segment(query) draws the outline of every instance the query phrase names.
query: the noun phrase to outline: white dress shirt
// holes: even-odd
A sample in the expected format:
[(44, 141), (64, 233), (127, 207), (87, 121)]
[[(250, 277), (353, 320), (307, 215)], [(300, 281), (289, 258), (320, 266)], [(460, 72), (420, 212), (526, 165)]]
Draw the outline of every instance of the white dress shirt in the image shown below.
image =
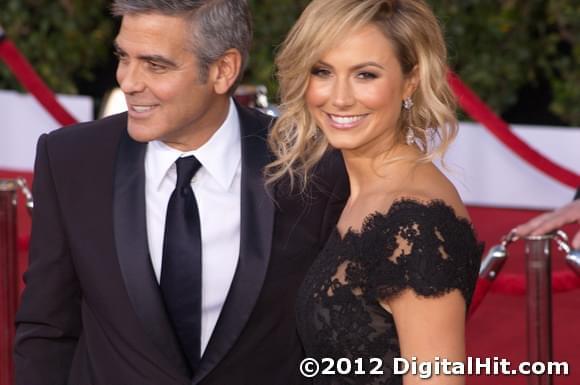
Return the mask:
[(205, 350), (215, 326), (224, 303), (234, 275), (239, 256), (240, 239), (241, 181), (241, 146), (239, 117), (234, 103), (230, 100), (229, 112), (226, 119), (222, 125), (205, 144), (196, 150), (185, 153), (179, 151), (159, 141), (148, 142), (145, 158), (147, 235), (151, 261), (158, 282), (160, 281), (167, 205), (176, 183), (176, 170), (175, 161), (180, 157), (194, 155), (200, 162), (202, 166), (193, 178), (191, 183), (198, 205), (201, 227), (202, 249), (202, 299), (201, 352)]

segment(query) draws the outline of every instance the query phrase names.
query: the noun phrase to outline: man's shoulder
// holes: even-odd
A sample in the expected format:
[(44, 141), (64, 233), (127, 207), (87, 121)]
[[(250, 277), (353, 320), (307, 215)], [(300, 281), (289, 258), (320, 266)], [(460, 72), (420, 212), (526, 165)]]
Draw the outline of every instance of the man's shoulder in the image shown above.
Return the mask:
[(312, 179), (319, 182), (323, 182), (324, 184), (333, 186), (337, 184), (348, 184), (348, 179), (344, 162), (341, 152), (335, 149), (329, 149), (314, 168), (310, 177)]
[(255, 109), (242, 106), (241, 107), (238, 103), (237, 108), (240, 122), (244, 128), (243, 132), (247, 135), (254, 135), (267, 136), (269, 130), (273, 124), (275, 118), (269, 115), (267, 115)]
[(49, 133), (47, 140), (54, 145), (71, 145), (78, 146), (87, 145), (94, 146), (100, 143), (107, 143), (116, 138), (120, 137), (121, 134), (126, 131), (127, 125), (127, 113), (121, 113), (104, 118), (92, 121), (79, 123), (72, 125), (60, 128)]
[(115, 158), (121, 137), (127, 132), (127, 115), (125, 113), (89, 122), (85, 122), (63, 127), (42, 136), (39, 142), (39, 146), (45, 147), (48, 155), (54, 165), (60, 164), (64, 164), (66, 168), (74, 167), (78, 164), (86, 164), (87, 161), (101, 161)]
[(284, 199), (315, 200), (326, 201), (330, 199), (334, 200), (345, 201), (348, 196), (349, 190), (348, 178), (342, 154), (337, 150), (333, 149), (329, 149), (314, 167), (310, 170), (304, 190), (301, 190), (302, 186), (296, 181), (294, 187), (291, 187), (289, 177), (285, 176), (275, 183), (277, 194), (277, 199), (284, 198)]

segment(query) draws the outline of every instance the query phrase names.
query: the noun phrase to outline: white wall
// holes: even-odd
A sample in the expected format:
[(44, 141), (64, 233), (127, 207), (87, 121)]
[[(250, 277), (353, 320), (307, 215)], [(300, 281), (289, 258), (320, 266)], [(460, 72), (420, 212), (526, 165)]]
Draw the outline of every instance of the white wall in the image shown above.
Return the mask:
[[(33, 96), (12, 91), (0, 90), (0, 169), (19, 171), (31, 171), (33, 166), (37, 140), (40, 134), (56, 129), (60, 125), (37, 101)], [(79, 121), (93, 120), (93, 103), (90, 97), (82, 96), (58, 95), (59, 102)]]
[[(498, 140), (482, 125), (471, 123), (461, 123), (458, 137), (444, 159), (449, 170), (442, 169), (453, 182), (467, 204), (498, 207), (550, 209), (557, 207), (572, 199), (576, 189), (564, 185), (539, 171), (520, 158)], [(565, 128), (515, 125), (511, 127), (516, 135), (547, 158), (575, 173), (580, 175), (580, 128)]]

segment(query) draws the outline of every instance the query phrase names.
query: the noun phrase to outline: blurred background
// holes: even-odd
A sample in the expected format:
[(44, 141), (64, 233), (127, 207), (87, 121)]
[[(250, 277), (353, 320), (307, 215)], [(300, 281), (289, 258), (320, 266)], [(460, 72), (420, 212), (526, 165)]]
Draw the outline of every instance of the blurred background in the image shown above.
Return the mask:
[[(506, 122), (506, 129), (519, 137), (538, 153), (533, 162), (524, 159), (487, 127), (460, 110), (461, 126), (460, 135), (448, 154), (449, 174), (467, 205), (474, 225), (487, 250), (513, 227), (549, 209), (553, 209), (570, 201), (580, 184), (580, 11), (580, 0), (428, 0), (444, 27), (452, 69), (490, 109)], [(9, 40), (18, 48), (67, 109), (80, 121), (94, 119), (101, 110), (106, 94), (115, 87), (116, 60), (112, 53), (112, 43), (120, 23), (109, 15), (109, 0), (0, 0), (0, 24)], [(467, 324), (468, 354), (474, 357), (504, 357), (515, 363), (527, 361), (524, 245), (520, 242), (509, 249), (510, 256), (503, 270)], [(24, 177), (31, 184), (36, 137), (41, 133), (61, 126), (31, 97), (26, 95), (13, 73), (0, 60), (0, 178)], [(254, 15), (254, 44), (243, 84), (266, 86), (270, 101), (277, 103), (277, 88), (274, 76), (273, 60), (277, 47), (308, 1), (304, 0), (248, 0)], [(553, 314), (554, 360), (568, 361), (571, 375), (554, 378), (555, 385), (578, 385), (580, 381), (580, 283), (571, 279), (562, 252), (553, 248)], [(18, 275), (25, 271), (30, 220), (21, 202), (18, 215)], [(532, 382), (526, 376), (471, 376), (467, 385), (521, 385)], [(566, 181), (540, 167), (548, 159), (570, 173)], [(571, 225), (564, 228), (570, 235), (579, 228)]]
[[(574, 0), (428, 0), (444, 26), (452, 67), (459, 75), (485, 102), (510, 123), (580, 126), (580, 1)], [(89, 95), (95, 100), (94, 109), (98, 110), (104, 93), (115, 86), (114, 73), (116, 64), (112, 51), (112, 42), (117, 30), (116, 22), (110, 17), (108, 0), (0, 0), (0, 22), (9, 38), (15, 43), (51, 88), (57, 93)], [(255, 37), (251, 58), (245, 78), (246, 83), (267, 85), (271, 99), (275, 99), (276, 91), (272, 64), (275, 50), (308, 1), (304, 0), (249, 0), (254, 16)], [(7, 68), (0, 66), (0, 89), (20, 89), (19, 85)]]

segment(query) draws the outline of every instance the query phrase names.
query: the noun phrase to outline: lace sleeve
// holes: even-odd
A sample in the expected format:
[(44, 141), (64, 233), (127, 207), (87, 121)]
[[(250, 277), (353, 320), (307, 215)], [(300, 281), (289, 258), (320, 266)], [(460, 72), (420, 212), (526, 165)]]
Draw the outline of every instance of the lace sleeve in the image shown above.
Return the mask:
[(369, 236), (361, 246), (362, 252), (369, 264), (367, 268), (367, 295), (383, 300), (393, 297), (406, 288), (412, 288), (417, 294), (427, 297), (441, 296), (455, 289), (460, 289), (468, 307), (472, 297), (478, 274), (483, 245), (478, 243), (470, 223), (465, 219), (457, 218), (452, 208), (441, 201), (436, 201), (426, 204), (411, 200), (402, 200), (393, 205), (387, 216), (379, 215), (372, 216), (365, 224), (364, 232)]

